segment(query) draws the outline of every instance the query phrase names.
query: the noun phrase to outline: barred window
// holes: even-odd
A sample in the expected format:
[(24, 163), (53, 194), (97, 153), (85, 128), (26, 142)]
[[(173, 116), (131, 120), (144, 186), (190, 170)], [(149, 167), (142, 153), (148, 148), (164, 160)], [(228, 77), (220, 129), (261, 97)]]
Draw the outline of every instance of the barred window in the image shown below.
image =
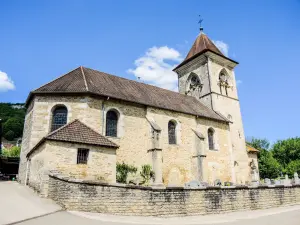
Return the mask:
[(59, 106), (54, 109), (52, 116), (52, 120), (51, 131), (53, 131), (63, 126), (67, 123), (67, 118), (68, 112), (66, 107), (64, 106)]
[(215, 149), (214, 142), (214, 130), (211, 128), (209, 128), (208, 131), (208, 136), (209, 148), (210, 150), (214, 150)]
[(118, 137), (117, 136), (117, 130), (118, 120), (118, 116), (116, 112), (111, 110), (107, 112), (106, 117), (106, 136)]
[(176, 144), (176, 126), (175, 122), (171, 121), (169, 121), (168, 126), (168, 130), (169, 144)]
[(87, 164), (88, 157), (89, 153), (89, 149), (87, 149), (79, 148), (77, 154), (77, 164)]

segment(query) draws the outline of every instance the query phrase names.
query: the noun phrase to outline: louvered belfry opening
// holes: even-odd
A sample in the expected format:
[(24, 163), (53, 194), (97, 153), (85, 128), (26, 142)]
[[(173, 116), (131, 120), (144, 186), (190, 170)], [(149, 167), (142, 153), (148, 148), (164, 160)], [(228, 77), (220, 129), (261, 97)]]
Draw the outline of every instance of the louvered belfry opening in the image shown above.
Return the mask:
[(52, 119), (51, 131), (57, 130), (59, 128), (67, 124), (67, 119), (68, 111), (66, 107), (64, 106), (59, 106), (54, 109)]
[(111, 110), (107, 112), (106, 117), (106, 136), (117, 137), (117, 130), (118, 120), (118, 116), (116, 112), (112, 110)]
[(175, 122), (171, 121), (169, 121), (168, 126), (168, 132), (169, 140), (169, 144), (176, 144), (176, 126)]
[(77, 164), (87, 164), (88, 157), (89, 153), (89, 149), (80, 148), (78, 149), (77, 158)]

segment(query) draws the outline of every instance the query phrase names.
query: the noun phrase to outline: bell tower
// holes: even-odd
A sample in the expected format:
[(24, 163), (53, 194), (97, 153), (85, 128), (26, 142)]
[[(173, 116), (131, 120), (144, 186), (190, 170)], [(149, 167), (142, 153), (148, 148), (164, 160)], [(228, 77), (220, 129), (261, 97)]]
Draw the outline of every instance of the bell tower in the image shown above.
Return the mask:
[(236, 183), (245, 183), (248, 177), (248, 157), (246, 149), (244, 132), (238, 96), (234, 69), (238, 62), (234, 61), (223, 54), (200, 28), (200, 33), (183, 62), (178, 65), (174, 70), (178, 75), (179, 93), (193, 96), (219, 114), (227, 118), (230, 122), (230, 134), (233, 152)]

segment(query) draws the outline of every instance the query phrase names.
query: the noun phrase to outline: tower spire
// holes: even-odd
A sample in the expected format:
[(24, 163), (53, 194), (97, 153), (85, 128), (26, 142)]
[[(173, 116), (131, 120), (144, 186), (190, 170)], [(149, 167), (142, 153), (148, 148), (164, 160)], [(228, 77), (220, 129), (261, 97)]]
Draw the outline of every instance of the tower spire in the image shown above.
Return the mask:
[(200, 33), (204, 32), (203, 31), (203, 27), (202, 26), (203, 18), (202, 20), (201, 15), (199, 15), (199, 19), (200, 18), (198, 23), (200, 24)]

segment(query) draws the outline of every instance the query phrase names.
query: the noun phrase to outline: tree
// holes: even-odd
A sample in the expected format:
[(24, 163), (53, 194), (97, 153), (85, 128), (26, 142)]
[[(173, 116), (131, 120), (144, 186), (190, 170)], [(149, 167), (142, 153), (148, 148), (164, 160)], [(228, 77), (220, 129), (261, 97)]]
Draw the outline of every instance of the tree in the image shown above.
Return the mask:
[(15, 137), (15, 133), (11, 130), (10, 130), (5, 133), (4, 134), (4, 138), (9, 141), (13, 141)]
[(22, 125), (23, 127), (22, 120), (20, 118), (16, 118), (12, 117), (14, 118), (9, 118), (3, 125), (3, 129), (4, 133), (7, 133), (9, 131), (13, 131), (15, 136), (14, 137), (14, 138), (19, 137), (22, 135), (23, 128)]
[(298, 172), (296, 173), (300, 174), (300, 158), (299, 160), (295, 160), (290, 162), (287, 166), (285, 170), (285, 171), (291, 179), (293, 177), (295, 172)]
[(284, 140), (277, 141), (273, 146), (272, 152), (275, 159), (277, 159), (280, 163), (285, 169), (287, 167), (289, 163), (295, 160), (299, 160), (300, 158), (300, 138), (298, 137), (294, 137), (296, 138), (291, 138)]
[(260, 151), (258, 157), (259, 169), (260, 177), (263, 178), (267, 178), (274, 179), (280, 176), (282, 169), (282, 167), (279, 162), (275, 159), (270, 151), (264, 149), (260, 149)]
[(259, 150), (258, 159), (260, 177), (263, 178), (269, 178), (271, 179), (279, 177), (282, 170), (282, 168), (278, 161), (273, 157), (272, 152), (269, 151), (270, 144), (268, 140), (264, 139), (261, 139), (253, 138), (247, 143), (250, 145)]

